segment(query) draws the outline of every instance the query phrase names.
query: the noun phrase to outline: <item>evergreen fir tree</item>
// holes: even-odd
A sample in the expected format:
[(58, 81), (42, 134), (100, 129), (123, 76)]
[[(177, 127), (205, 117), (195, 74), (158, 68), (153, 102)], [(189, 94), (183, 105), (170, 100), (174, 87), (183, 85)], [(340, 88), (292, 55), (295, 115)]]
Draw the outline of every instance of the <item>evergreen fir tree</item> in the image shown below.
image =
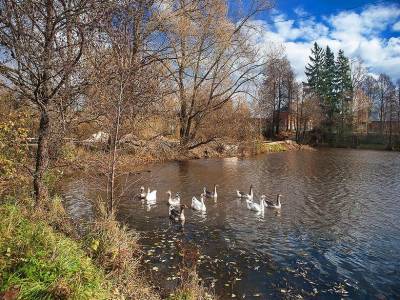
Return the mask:
[(353, 90), (351, 76), (351, 70), (349, 60), (344, 54), (343, 50), (339, 50), (338, 55), (336, 62), (336, 77), (335, 81), (336, 87), (336, 94), (337, 100), (340, 106), (341, 124), (341, 131), (343, 135), (345, 127), (351, 125), (351, 114), (350, 105), (352, 97)]
[(322, 72), (322, 88), (321, 86), (322, 94), (321, 92), (322, 100), (322, 106), (326, 114), (329, 131), (331, 131), (334, 123), (335, 114), (338, 112), (338, 103), (336, 93), (336, 69), (334, 55), (329, 46), (326, 47), (325, 53)]
[(335, 56), (331, 49), (327, 45), (325, 52), (323, 68), (322, 73), (322, 90), (323, 102), (325, 110), (328, 115), (329, 121), (333, 121), (334, 114), (337, 112), (338, 106), (336, 94), (336, 75)]
[(322, 48), (315, 42), (313, 47), (311, 50), (310, 63), (304, 68), (306, 69), (305, 73), (307, 77), (308, 83), (309, 88), (314, 92), (319, 95), (321, 94), (322, 80), (322, 75), (324, 56), (324, 52)]

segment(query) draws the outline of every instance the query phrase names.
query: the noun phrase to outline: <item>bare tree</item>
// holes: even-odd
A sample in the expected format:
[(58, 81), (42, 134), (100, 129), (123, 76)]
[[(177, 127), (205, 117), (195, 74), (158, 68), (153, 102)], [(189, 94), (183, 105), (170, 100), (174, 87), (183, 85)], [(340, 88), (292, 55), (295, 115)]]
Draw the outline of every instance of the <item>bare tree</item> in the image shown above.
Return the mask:
[(126, 132), (126, 126), (129, 122), (146, 113), (162, 95), (159, 94), (160, 78), (158, 64), (158, 56), (163, 48), (163, 44), (158, 41), (159, 36), (155, 35), (160, 22), (159, 11), (155, 6), (155, 1), (151, 0), (138, 1), (134, 0), (117, 1), (111, 4), (101, 20), (96, 40), (92, 43), (91, 52), (92, 85), (90, 96), (95, 111), (99, 112), (104, 126), (109, 135), (108, 148), (108, 157), (105, 168), (105, 174), (107, 178), (107, 197), (106, 202), (107, 216), (113, 218), (115, 214), (121, 195), (117, 195), (117, 178), (121, 176), (118, 170), (119, 160), (120, 140)]
[[(353, 90), (353, 94), (352, 109), (354, 126), (353, 128), (357, 131), (368, 132), (368, 124), (370, 113), (372, 106), (372, 98), (375, 92), (374, 92), (373, 88), (375, 80), (372, 77), (368, 78), (366, 69), (360, 59), (355, 59), (351, 61), (351, 74)], [(367, 82), (368, 88), (366, 85)]]
[(398, 109), (397, 105), (396, 92), (395, 86), (390, 80), (388, 83), (388, 89), (385, 103), (386, 119), (385, 121), (389, 123), (388, 126), (388, 140), (387, 147), (385, 147), (389, 150), (393, 150), (393, 123), (397, 116), (397, 109)]
[(274, 136), (279, 134), (281, 129), (281, 114), (283, 107), (289, 114), (291, 102), (293, 98), (293, 91), (295, 82), (294, 73), (289, 61), (285, 55), (284, 48), (278, 47), (269, 52), (267, 56), (266, 66), (264, 72), (265, 78), (262, 86), (261, 87), (263, 96), (261, 98), (263, 110), (269, 124), (270, 131), (270, 135)]
[(51, 113), (55, 108), (57, 99), (63, 98), (62, 91), (67, 83), (69, 91), (78, 89), (81, 84), (80, 80), (73, 77), (75, 71), (84, 51), (85, 39), (85, 31), (88, 25), (89, 18), (88, 14), (94, 1), (80, 0), (60, 1), (56, 0), (36, 1), (29, 0), (25, 1), (3, 0), (0, 3), (0, 46), (2, 50), (0, 72), (2, 85), (17, 92), (20, 98), (30, 101), (37, 109), (40, 115), (38, 134), (38, 146), (36, 156), (36, 166), (33, 175), (33, 181), (37, 207), (41, 206), (48, 195), (47, 187), (44, 183), (44, 176), (49, 164), (49, 142), (54, 119)]
[(174, 89), (179, 108), (180, 138), (181, 146), (185, 148), (193, 148), (211, 141), (213, 136), (206, 140), (198, 139), (197, 131), (207, 115), (219, 109), (226, 103), (237, 95), (249, 92), (248, 85), (260, 75), (263, 63), (257, 54), (257, 49), (249, 43), (249, 31), (247, 26), (251, 17), (270, 6), (266, 1), (252, 1), (247, 13), (236, 22), (228, 17), (228, 2), (224, 0), (180, 0), (170, 2), (169, 10), (174, 12), (175, 16), (165, 23), (164, 30), (171, 49), (167, 60), (163, 60), (163, 66), (168, 74)]
[(380, 74), (378, 79), (377, 82), (377, 101), (376, 105), (378, 106), (380, 124), (380, 128), (381, 134), (384, 134), (387, 115), (387, 104), (392, 96), (391, 94), (392, 92), (393, 84), (389, 76), (385, 74)]

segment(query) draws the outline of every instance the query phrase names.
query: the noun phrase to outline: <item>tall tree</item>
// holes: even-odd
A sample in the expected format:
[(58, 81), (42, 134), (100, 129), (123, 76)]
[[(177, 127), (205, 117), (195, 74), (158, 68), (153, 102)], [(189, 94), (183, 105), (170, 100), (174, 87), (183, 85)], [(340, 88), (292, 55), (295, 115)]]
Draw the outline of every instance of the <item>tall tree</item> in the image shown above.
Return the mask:
[(387, 107), (388, 109), (387, 103), (388, 103), (391, 96), (392, 91), (393, 87), (393, 84), (390, 78), (387, 74), (380, 74), (378, 79), (377, 82), (377, 103), (376, 103), (378, 110), (380, 125), (380, 131), (382, 135), (383, 133), (384, 135), (387, 116)]
[(263, 62), (259, 60), (258, 49), (249, 42), (249, 30), (247, 26), (251, 17), (269, 7), (269, 2), (264, 0), (251, 1), (244, 16), (236, 20), (232, 20), (228, 11), (229, 5), (228, 1), (222, 0), (170, 0), (169, 10), (173, 11), (177, 17), (169, 19), (164, 25), (164, 31), (171, 49), (168, 60), (162, 61), (171, 83), (179, 106), (180, 142), (183, 148), (193, 148), (211, 141), (213, 137), (203, 140), (197, 136), (197, 131), (207, 115), (222, 108), (223, 105), (240, 94), (249, 92), (249, 84), (261, 74)]
[(37, 207), (41, 206), (48, 195), (48, 191), (44, 181), (44, 176), (49, 164), (49, 146), (51, 135), (51, 129), (54, 122), (54, 116), (51, 112), (57, 105), (57, 101), (63, 98), (64, 86), (68, 83), (69, 91), (80, 88), (81, 82), (78, 78), (69, 80), (73, 75), (84, 51), (85, 39), (85, 30), (90, 20), (88, 14), (94, 1), (80, 0), (66, 1), (54, 0), (38, 1), (28, 0), (24, 1), (8, 0), (0, 0), (0, 46), (2, 51), (0, 67), (0, 73), (1, 85), (13, 90), (23, 99), (31, 102), (37, 109), (39, 113), (38, 144), (35, 169), (33, 173), (33, 182)]
[(267, 123), (267, 129), (269, 126), (269, 135), (272, 137), (279, 134), (281, 129), (281, 114), (284, 109), (289, 112), (290, 106), (290, 101), (293, 96), (294, 72), (286, 56), (283, 48), (279, 47), (268, 53), (264, 73), (265, 78), (261, 88), (262, 90), (261, 95), (262, 95), (261, 99), (263, 109), (263, 113), (266, 118)]
[(313, 92), (317, 94), (321, 94), (322, 90), (323, 78), (324, 52), (324, 50), (315, 42), (311, 51), (311, 56), (309, 56), (310, 63), (304, 68), (306, 69), (305, 73), (307, 77), (307, 83), (309, 87)]
[(351, 74), (351, 70), (349, 60), (344, 54), (343, 50), (339, 50), (337, 59), (335, 64), (336, 68), (335, 88), (336, 96), (340, 106), (341, 132), (343, 134), (346, 125), (351, 125), (351, 106), (350, 104), (352, 99), (353, 89)]
[(325, 113), (327, 117), (327, 124), (328, 130), (331, 134), (333, 128), (335, 119), (335, 115), (338, 110), (338, 104), (336, 92), (336, 69), (334, 55), (329, 46), (327, 46), (325, 52), (322, 75), (323, 80), (321, 89), (322, 91), (321, 95), (322, 99), (322, 106)]
[(92, 87), (90, 96), (95, 102), (96, 109), (101, 112), (108, 136), (108, 159), (102, 164), (107, 180), (107, 198), (102, 203), (106, 208), (107, 217), (114, 218), (121, 198), (117, 191), (123, 191), (122, 187), (118, 185), (117, 178), (121, 177), (120, 164), (120, 140), (126, 132), (127, 123), (134, 122), (138, 116), (143, 115), (153, 107), (155, 102), (160, 98), (159, 88), (160, 80), (158, 57), (164, 49), (164, 45), (157, 41), (159, 37), (155, 33), (162, 19), (159, 9), (154, 9), (154, 0), (125, 0), (123, 1), (113, 1), (104, 12), (97, 26), (99, 40), (93, 40), (91, 44), (90, 62)]

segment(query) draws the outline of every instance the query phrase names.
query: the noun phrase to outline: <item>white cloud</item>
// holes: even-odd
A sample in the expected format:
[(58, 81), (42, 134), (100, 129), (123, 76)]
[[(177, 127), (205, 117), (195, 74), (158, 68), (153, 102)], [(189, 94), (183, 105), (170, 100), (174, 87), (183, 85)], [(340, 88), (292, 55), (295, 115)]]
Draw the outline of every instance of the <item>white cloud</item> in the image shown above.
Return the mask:
[(397, 22), (393, 25), (392, 30), (395, 31), (399, 31), (400, 33), (400, 21), (398, 22)]
[[(400, 37), (384, 37), (384, 32), (389, 34), (391, 30), (400, 31), (400, 10), (398, 5), (380, 5), (366, 6), (360, 13), (349, 11), (344, 11), (326, 17), (321, 21), (317, 22), (314, 18), (304, 19), (297, 22), (292, 20), (282, 21), (287, 19), (285, 15), (275, 11), (272, 24), (259, 20), (257, 24), (260, 29), (257, 41), (262, 49), (268, 49), (268, 43), (282, 43), (285, 47), (289, 58), (300, 80), (305, 80), (304, 67), (307, 63), (312, 45), (315, 41), (323, 47), (329, 46), (336, 52), (340, 49), (344, 49), (346, 56), (361, 58), (370, 72), (375, 73), (383, 72), (388, 74), (394, 79), (400, 79)], [(295, 8), (296, 15), (307, 14), (302, 8)]]
[(305, 11), (303, 7), (296, 7), (294, 10), (295, 14), (301, 17), (307, 16), (308, 15), (306, 11)]

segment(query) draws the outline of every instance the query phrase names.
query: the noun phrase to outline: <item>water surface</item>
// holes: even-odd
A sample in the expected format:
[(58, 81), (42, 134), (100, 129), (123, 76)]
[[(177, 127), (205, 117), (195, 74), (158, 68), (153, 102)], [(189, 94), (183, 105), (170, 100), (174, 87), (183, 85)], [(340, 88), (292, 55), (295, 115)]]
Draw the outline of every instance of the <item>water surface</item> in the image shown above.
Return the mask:
[[(122, 204), (119, 218), (133, 228), (141, 232), (145, 250), (144, 261), (154, 280), (161, 284), (167, 291), (178, 282), (179, 275), (177, 265), (179, 259), (177, 244), (181, 242), (196, 245), (200, 250), (198, 270), (202, 278), (222, 299), (313, 298), (336, 299), (347, 297), (354, 299), (398, 299), (400, 295), (400, 153), (333, 149), (305, 151), (271, 154), (248, 159), (199, 160), (167, 163), (150, 167), (151, 172), (129, 177), (128, 181), (136, 183)], [(206, 215), (187, 210), (185, 227), (171, 224), (168, 218), (167, 191), (180, 192), (183, 202), (190, 206), (192, 195), (199, 196), (204, 185), (211, 189), (214, 183), (219, 185), (217, 201), (208, 200)], [(273, 199), (277, 193), (283, 194), (281, 211), (266, 210), (263, 216), (247, 210), (245, 201), (236, 198), (235, 189), (248, 190), (250, 184), (254, 186), (257, 200), (262, 193)], [(157, 205), (149, 207), (134, 197), (140, 184), (159, 190)], [(76, 211), (87, 211), (75, 206), (76, 190), (82, 192), (82, 186), (77, 183), (70, 185), (69, 202)]]

